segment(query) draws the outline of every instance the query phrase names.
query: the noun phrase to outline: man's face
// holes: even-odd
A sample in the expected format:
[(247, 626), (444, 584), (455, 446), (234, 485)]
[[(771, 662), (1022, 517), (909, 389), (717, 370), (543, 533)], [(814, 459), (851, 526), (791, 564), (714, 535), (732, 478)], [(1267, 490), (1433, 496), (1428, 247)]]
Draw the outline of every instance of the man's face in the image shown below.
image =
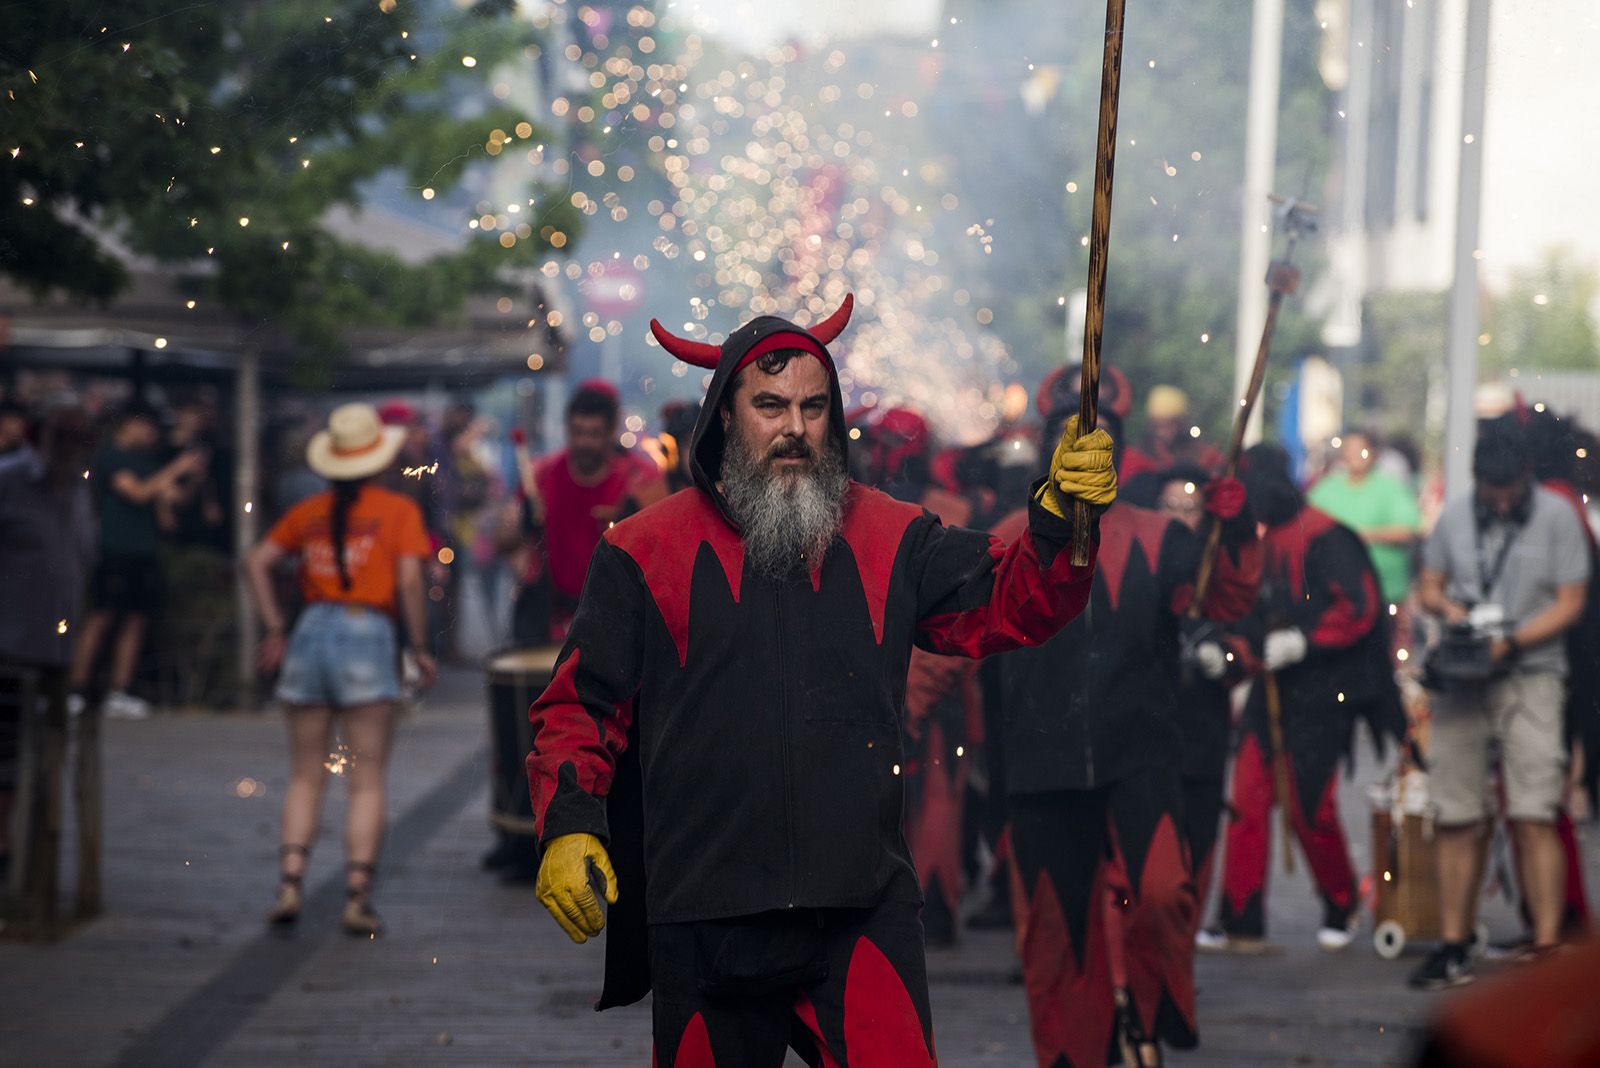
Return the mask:
[(603, 415), (575, 413), (566, 418), (567, 452), (573, 467), (582, 473), (588, 474), (599, 470), (610, 450), (615, 428), (613, 421)]
[(740, 438), (752, 456), (758, 457), (766, 476), (794, 478), (815, 470), (827, 444), (831, 398), (829, 377), (821, 361), (809, 355), (795, 356), (776, 374), (768, 374), (755, 365), (743, 369), (733, 384), (735, 395), (730, 405), (722, 410), (724, 433)]
[(1376, 458), (1376, 445), (1364, 434), (1348, 434), (1343, 438), (1341, 448), (1341, 459), (1348, 472), (1359, 478), (1370, 471)]
[(128, 418), (121, 423), (117, 432), (117, 443), (120, 448), (135, 451), (145, 451), (153, 449), (160, 443), (161, 430), (156, 422), (142, 415)]
[(1159, 500), (1159, 508), (1162, 513), (1183, 523), (1192, 530), (1197, 530), (1201, 522), (1203, 511), (1203, 501), (1199, 487), (1192, 482), (1183, 480), (1172, 480), (1164, 484), (1161, 490)]
[(27, 424), (24, 418), (19, 414), (11, 412), (0, 414), (0, 453), (9, 452), (19, 448), (26, 443)]
[(1501, 518), (1512, 518), (1525, 502), (1530, 489), (1530, 479), (1524, 478), (1508, 485), (1497, 486), (1479, 482), (1476, 488), (1479, 501), (1494, 515)]
[(1182, 417), (1151, 417), (1148, 422), (1149, 432), (1153, 441), (1166, 448), (1171, 448), (1176, 445), (1187, 431)]

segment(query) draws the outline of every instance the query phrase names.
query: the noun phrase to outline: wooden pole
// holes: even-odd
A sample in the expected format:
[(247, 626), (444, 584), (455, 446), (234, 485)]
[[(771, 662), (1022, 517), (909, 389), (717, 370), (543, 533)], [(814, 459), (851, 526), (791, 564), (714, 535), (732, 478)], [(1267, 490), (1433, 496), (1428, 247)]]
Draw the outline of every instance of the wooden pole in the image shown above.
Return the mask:
[(256, 541), (258, 526), (255, 505), (258, 494), (260, 461), (260, 353), (252, 342), (247, 341), (239, 354), (235, 377), (234, 406), (235, 451), (234, 536), (237, 635), (236, 660), (239, 708), (254, 710), (257, 699), (257, 668), (256, 649), (258, 638), (257, 618), (243, 565)]
[(1293, 817), (1291, 807), (1295, 802), (1290, 787), (1288, 756), (1284, 747), (1281, 695), (1275, 674), (1267, 669), (1262, 676), (1268, 723), (1269, 740), (1273, 750), (1274, 788), (1278, 805), (1282, 838), (1282, 854), (1285, 873), (1295, 873)]
[[(1262, 387), (1272, 339), (1285, 292), (1274, 288), (1269, 302), (1265, 324), (1246, 393), (1241, 400), (1235, 419), (1223, 477), (1236, 478), (1244, 440)], [(1199, 618), (1204, 600), (1214, 574), (1216, 560), (1220, 550), (1221, 524), (1212, 516), (1208, 516), (1206, 540), (1197, 573), (1192, 600), (1187, 612), (1193, 618)], [(1291, 270), (1285, 263), (1274, 266)]]
[[(1269, 197), (1286, 205), (1284, 219), (1288, 234), (1284, 257), (1269, 264), (1266, 280), (1270, 295), (1266, 316), (1247, 386), (1236, 412), (1223, 475), (1230, 479), (1236, 477), (1243, 448), (1250, 431), (1252, 418), (1262, 389), (1280, 310), (1285, 297), (1297, 291), (1301, 273), (1291, 264), (1294, 248), (1300, 234), (1313, 228), (1312, 218), (1317, 208), (1278, 197)], [(1206, 538), (1196, 577), (1193, 595), (1187, 613), (1191, 619), (1198, 619), (1215, 570), (1215, 564), (1220, 548), (1221, 524), (1212, 516), (1208, 516)]]
[[(1079, 434), (1087, 433), (1097, 426), (1100, 361), (1105, 307), (1105, 295), (1123, 40), (1125, 0), (1107, 0), (1095, 176), (1089, 250), (1089, 277), (1080, 389)], [(1092, 513), (1088, 502), (1074, 500), (1071, 561), (1076, 567), (1088, 564)]]
[[(76, 720), (76, 744), (73, 780), (77, 820), (77, 848), (78, 864), (74, 915), (76, 919), (85, 920), (100, 915), (103, 903), (102, 865), (104, 830), (102, 732), (103, 709), (99, 705), (85, 709)], [(53, 702), (58, 701), (65, 707), (66, 695), (64, 682), (48, 697)]]

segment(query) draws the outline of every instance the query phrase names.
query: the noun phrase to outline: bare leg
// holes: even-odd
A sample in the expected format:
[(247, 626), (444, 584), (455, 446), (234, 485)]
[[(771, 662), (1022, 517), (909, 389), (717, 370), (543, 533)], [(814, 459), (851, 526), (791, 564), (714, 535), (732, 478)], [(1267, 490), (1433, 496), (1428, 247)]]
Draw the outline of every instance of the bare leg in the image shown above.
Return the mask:
[(75, 649), (70, 678), (70, 689), (80, 692), (87, 687), (101, 646), (112, 619), (112, 614), (104, 609), (91, 612), (85, 621)]
[(1565, 858), (1561, 842), (1554, 824), (1521, 820), (1511, 822), (1512, 831), (1517, 840), (1523, 890), (1533, 926), (1534, 945), (1549, 946), (1559, 942), (1566, 886)]
[[(324, 762), (327, 758), (332, 740), (333, 711), (325, 706), (293, 706), (286, 713), (290, 747), (290, 778), (283, 805), (281, 839), (282, 845), (310, 847), (316, 838), (325, 786), (328, 774)], [(306, 864), (306, 856), (286, 854), (283, 861), (285, 874), (302, 875)]]
[(1477, 892), (1478, 842), (1482, 827), (1477, 824), (1437, 829), (1437, 851), (1440, 923), (1441, 937), (1445, 942), (1464, 942), (1468, 940)]
[(392, 742), (395, 708), (392, 702), (359, 706), (345, 711), (345, 731), (351, 754), (347, 777), (347, 808), (345, 832), (346, 862), (346, 905), (341, 921), (348, 934), (375, 938), (383, 926), (370, 901), (378, 853), (382, 844), (386, 813), (386, 768)]
[[(348, 798), (345, 831), (345, 849), (347, 862), (374, 865), (381, 847), (386, 815), (386, 769), (392, 745), (395, 711), (393, 704), (386, 702), (350, 708), (343, 713), (344, 727), (350, 751), (350, 761), (346, 775)], [(352, 879), (352, 886), (361, 881)]]
[(110, 687), (113, 692), (127, 692), (132, 683), (144, 637), (147, 618), (143, 613), (130, 613), (126, 615), (118, 632), (115, 647)]

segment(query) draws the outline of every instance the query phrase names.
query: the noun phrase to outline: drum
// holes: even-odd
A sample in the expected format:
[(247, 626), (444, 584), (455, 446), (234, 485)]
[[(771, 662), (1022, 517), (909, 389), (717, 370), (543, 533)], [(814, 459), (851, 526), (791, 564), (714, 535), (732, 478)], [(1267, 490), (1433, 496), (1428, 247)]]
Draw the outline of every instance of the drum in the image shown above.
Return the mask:
[(490, 658), (487, 669), (491, 771), (490, 822), (503, 834), (532, 839), (536, 834), (526, 770), (526, 759), (533, 746), (533, 730), (529, 718), (530, 705), (550, 683), (560, 646), (548, 646), (502, 653)]

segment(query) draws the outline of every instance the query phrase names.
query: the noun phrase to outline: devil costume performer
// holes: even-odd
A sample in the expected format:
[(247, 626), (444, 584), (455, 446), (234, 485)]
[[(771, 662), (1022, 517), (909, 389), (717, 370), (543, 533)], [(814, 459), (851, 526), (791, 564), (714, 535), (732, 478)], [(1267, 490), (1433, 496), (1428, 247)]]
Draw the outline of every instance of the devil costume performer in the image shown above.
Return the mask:
[[(1233, 720), (1232, 689), (1255, 673), (1257, 666), (1249, 639), (1234, 626), (1203, 618), (1183, 620), (1184, 666), (1176, 703), (1178, 727), (1182, 748), (1183, 838), (1191, 861), (1199, 902), (1207, 896), (1226, 792), (1226, 774)], [(1180, 464), (1123, 487), (1119, 495), (1124, 502), (1158, 510), (1182, 519), (1162, 507), (1168, 485), (1187, 486), (1183, 499), (1189, 508), (1201, 508), (1203, 499), (1200, 491), (1212, 473), (1194, 464)]]
[[(744, 544), (721, 490), (725, 407), (737, 375), (764, 354), (798, 350), (822, 362), (829, 379), (828, 433), (842, 460), (847, 442), (834, 362), (827, 348), (850, 315), (849, 297), (837, 312), (808, 331), (778, 317), (757, 317), (718, 347), (679, 339), (652, 323), (657, 339), (678, 358), (715, 371), (690, 449), (694, 485), (608, 529), (592, 561), (579, 609), (550, 686), (530, 709), (537, 735), (528, 762), (530, 786), (546, 854), (540, 896), (576, 941), (598, 932), (601, 922), (588, 882), (588, 863), (599, 869), (613, 903), (603, 1007), (637, 1000), (652, 986), (657, 1068), (776, 1068), (790, 1044), (815, 1065), (904, 1066), (933, 1063), (917, 882), (902, 828), (904, 781), (900, 718), (912, 646), (971, 658), (1044, 640), (1080, 612), (1094, 569), (1070, 565), (1070, 524), (1048, 486), (1030, 508), (1027, 529), (1007, 545), (980, 532), (945, 527), (922, 509), (850, 482), (839, 530), (819, 562), (778, 581), (746, 563)], [(1051, 473), (1067, 489), (1072, 461), (1099, 481), (1071, 481), (1091, 502), (1115, 495), (1108, 440), (1095, 433), (1062, 443)], [(637, 779), (625, 782), (625, 754), (637, 754)], [(618, 856), (615, 876), (604, 845)]]
[[(1192, 961), (1196, 894), (1182, 834), (1181, 742), (1175, 707), (1180, 678), (1180, 621), (1190, 604), (1203, 541), (1182, 522), (1120, 501), (1102, 516), (1099, 561), (1088, 610), (1044, 645), (1001, 657), (998, 695), (1013, 858), (1013, 895), (1035, 1051), (1041, 1068), (1095, 1068), (1119, 1060), (1121, 1038), (1189, 1048), (1197, 1042)], [(1206, 506), (1222, 524), (1222, 546), (1201, 614), (1222, 621), (1242, 617), (1253, 605), (1260, 564), (1254, 531), (1239, 483), (1220, 479), (1206, 487)], [(1002, 539), (1023, 522), (1015, 515), (996, 529)]]
[[(1337, 807), (1337, 773), (1340, 757), (1351, 758), (1355, 723), (1365, 717), (1376, 743), (1403, 736), (1405, 719), (1388, 654), (1387, 623), (1374, 569), (1359, 535), (1307, 504), (1289, 475), (1287, 455), (1277, 446), (1259, 445), (1246, 452), (1242, 470), (1251, 506), (1265, 526), (1261, 597), (1247, 625), (1264, 671), (1273, 671), (1280, 697), (1282, 729), (1288, 764), (1290, 818), (1324, 903), (1323, 927), (1344, 932), (1356, 905), (1356, 880)], [(1257, 680), (1247, 701), (1233, 773), (1221, 895), (1221, 927), (1232, 938), (1260, 939), (1265, 934), (1264, 896), (1272, 831), (1271, 812), (1276, 800), (1266, 684)]]

